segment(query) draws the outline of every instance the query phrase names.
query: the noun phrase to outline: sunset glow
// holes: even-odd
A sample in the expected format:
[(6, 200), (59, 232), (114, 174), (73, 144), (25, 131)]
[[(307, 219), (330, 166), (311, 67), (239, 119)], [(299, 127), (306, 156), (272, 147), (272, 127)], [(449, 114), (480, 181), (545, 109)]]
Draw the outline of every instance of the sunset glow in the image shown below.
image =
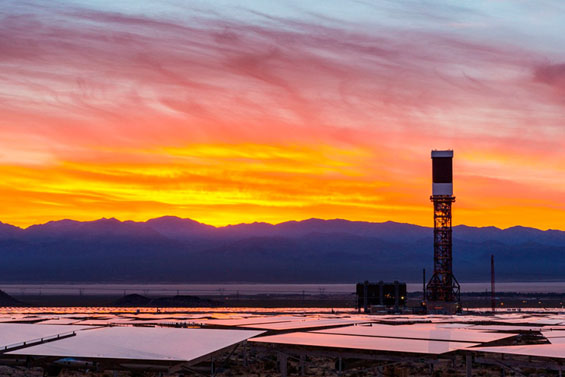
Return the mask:
[(420, 2), (351, 3), (346, 9), (337, 1), (237, 1), (92, 2), (73, 0), (24, 2), (0, 0), (0, 196), (0, 222), (24, 226), (60, 219), (92, 220), (105, 217), (139, 221), (170, 214), (214, 225), (261, 221), (275, 223), (314, 217), (372, 221), (396, 221), (432, 226), (430, 149), (454, 149), (455, 224), (508, 227), (516, 225), (565, 230), (565, 8), (560, 1), (548, 1), (542, 9), (533, 2), (483, 1), (456, 3)]

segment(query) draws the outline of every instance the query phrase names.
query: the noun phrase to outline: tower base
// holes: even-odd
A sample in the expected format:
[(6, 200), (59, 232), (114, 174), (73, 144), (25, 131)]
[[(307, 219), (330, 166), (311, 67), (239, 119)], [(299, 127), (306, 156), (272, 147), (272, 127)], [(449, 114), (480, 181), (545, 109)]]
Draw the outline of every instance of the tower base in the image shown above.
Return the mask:
[(460, 314), (462, 310), (461, 304), (458, 302), (431, 301), (427, 301), (426, 304), (428, 314), (442, 314), (449, 315)]

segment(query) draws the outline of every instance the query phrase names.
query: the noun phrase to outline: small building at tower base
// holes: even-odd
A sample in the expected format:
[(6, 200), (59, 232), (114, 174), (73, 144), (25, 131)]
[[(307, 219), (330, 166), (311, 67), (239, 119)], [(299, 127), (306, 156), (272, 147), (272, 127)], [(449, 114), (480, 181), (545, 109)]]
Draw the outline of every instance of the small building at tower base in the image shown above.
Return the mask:
[(407, 296), (407, 290), (406, 283), (397, 281), (391, 282), (386, 282), (380, 281), (376, 283), (365, 281), (356, 285), (357, 307), (360, 312), (362, 310), (366, 313), (370, 313), (374, 311), (385, 312), (399, 312), (406, 306)]

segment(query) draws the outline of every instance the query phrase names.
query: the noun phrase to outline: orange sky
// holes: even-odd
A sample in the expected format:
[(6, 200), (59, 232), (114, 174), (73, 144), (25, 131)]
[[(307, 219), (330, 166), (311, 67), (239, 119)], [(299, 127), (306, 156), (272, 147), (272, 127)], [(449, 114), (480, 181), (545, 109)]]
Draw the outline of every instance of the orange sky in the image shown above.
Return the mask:
[(373, 6), (343, 14), (327, 4), (313, 2), (301, 10), (296, 2), (283, 9), (258, 9), (185, 3), (163, 2), (163, 7), (145, 5), (138, 8), (107, 4), (92, 7), (75, 0), (43, 6), (14, 2), (0, 23), (0, 164), (0, 222), (23, 226), (59, 219), (91, 220), (103, 217), (140, 220), (171, 214), (215, 225), (257, 221), (278, 222), (316, 217), (374, 221), (397, 221), (432, 226), (430, 149), (454, 148), (455, 223), (479, 226), (524, 226), (565, 229), (565, 56), (550, 46), (564, 45), (560, 12), (544, 13), (544, 25), (537, 25), (526, 4), (510, 9), (489, 9), (514, 5), (477, 2), (474, 9), (437, 6), (429, 9), (411, 8), (411, 15), (401, 5)]

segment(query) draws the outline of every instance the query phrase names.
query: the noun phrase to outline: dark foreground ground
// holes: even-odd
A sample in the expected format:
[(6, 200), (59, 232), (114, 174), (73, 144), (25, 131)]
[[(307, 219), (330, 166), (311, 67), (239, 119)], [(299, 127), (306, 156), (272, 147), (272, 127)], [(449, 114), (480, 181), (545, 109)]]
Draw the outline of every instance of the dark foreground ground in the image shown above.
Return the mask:
[[(431, 377), (465, 376), (466, 369), (464, 361), (461, 357), (454, 361), (436, 360), (431, 363), (426, 361), (400, 362), (387, 363), (381, 362), (357, 360), (342, 360), (342, 371), (337, 371), (337, 363), (335, 359), (318, 357), (307, 357), (302, 371), (299, 360), (289, 359), (287, 372), (289, 377), (294, 376), (328, 376), (351, 377), (373, 376), (392, 377)], [(242, 351), (236, 351), (228, 361), (218, 364), (214, 375), (218, 377), (233, 377), (237, 376), (260, 377), (272, 377), (281, 376), (276, 355), (267, 353), (256, 349), (248, 349), (246, 358)], [(169, 377), (210, 376), (211, 367), (209, 363), (203, 363), (181, 373), (170, 374), (146, 371), (133, 372), (119, 371), (113, 371), (99, 372), (76, 369), (76, 370), (67, 369), (60, 371), (51, 371), (50, 376), (70, 377)], [(45, 375), (43, 369), (39, 368), (14, 367), (0, 366), (0, 376), (21, 377), (40, 377)], [(474, 364), (473, 369), (473, 376), (522, 376), (525, 374), (516, 374), (511, 371), (501, 374), (500, 367)], [(521, 370), (528, 376), (557, 376), (556, 371), (533, 370)]]

